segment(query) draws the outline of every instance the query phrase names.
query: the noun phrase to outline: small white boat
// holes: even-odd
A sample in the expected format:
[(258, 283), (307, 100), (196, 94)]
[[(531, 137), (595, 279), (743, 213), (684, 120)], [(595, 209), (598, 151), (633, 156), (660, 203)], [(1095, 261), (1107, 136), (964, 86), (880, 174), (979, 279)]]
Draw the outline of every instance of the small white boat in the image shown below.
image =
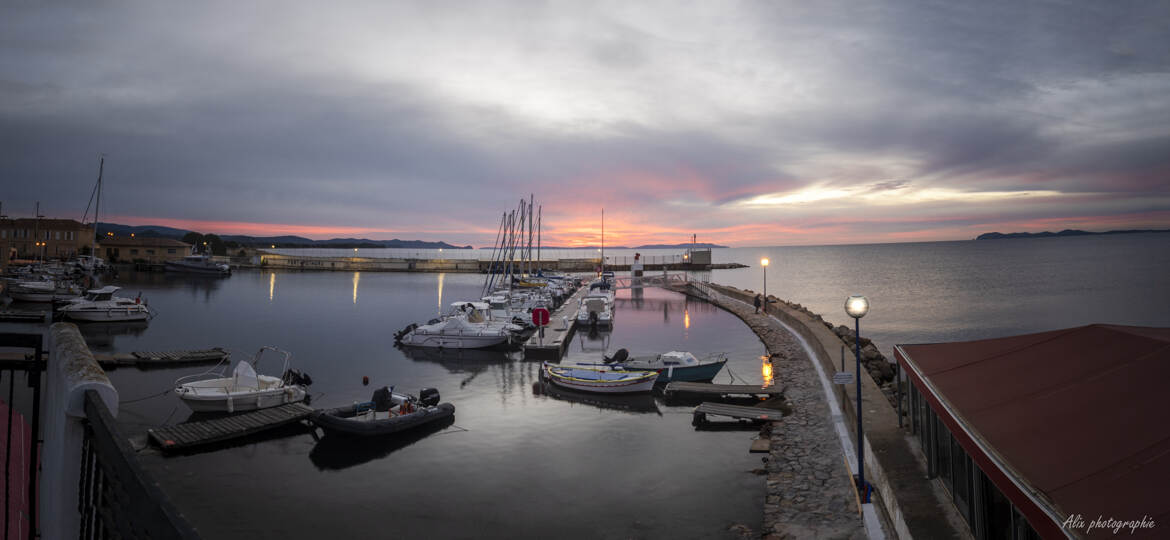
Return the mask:
[[(260, 349), (250, 362), (240, 361), (230, 375), (211, 371), (181, 378), (175, 381), (177, 395), (193, 412), (226, 412), (249, 411), (303, 401), (307, 395), (307, 387), (311, 382), (311, 378), (289, 367), (291, 353), (266, 345)], [(257, 374), (256, 370), (265, 351), (273, 351), (284, 355), (284, 365), (281, 377)]]
[(216, 275), (231, 275), (231, 270), (228, 264), (214, 262), (210, 256), (206, 254), (191, 254), (179, 260), (167, 261), (165, 264), (165, 271)]
[(75, 300), (57, 310), (65, 317), (77, 321), (102, 321), (106, 322), (148, 320), (152, 314), (147, 306), (138, 298), (132, 299), (113, 295), (121, 288), (116, 286), (108, 286), (87, 291), (86, 298)]
[(655, 371), (641, 371), (619, 370), (574, 366), (559, 366), (550, 364), (546, 362), (543, 366), (543, 372), (547, 380), (558, 386), (579, 391), (607, 393), (626, 393), (647, 392), (651, 391), (659, 374)]
[(576, 320), (580, 324), (603, 327), (612, 326), (614, 313), (614, 296), (612, 290), (594, 289), (581, 298)]
[(79, 298), (82, 292), (80, 287), (65, 282), (53, 281), (19, 281), (11, 284), (8, 289), (8, 293), (15, 301), (44, 303), (65, 301)]
[(447, 314), (443, 319), (433, 319), (424, 325), (412, 324), (395, 334), (396, 343), (411, 346), (468, 349), (485, 348), (519, 341), (524, 328), (511, 322), (494, 320), (490, 304), (482, 302), (453, 302)]

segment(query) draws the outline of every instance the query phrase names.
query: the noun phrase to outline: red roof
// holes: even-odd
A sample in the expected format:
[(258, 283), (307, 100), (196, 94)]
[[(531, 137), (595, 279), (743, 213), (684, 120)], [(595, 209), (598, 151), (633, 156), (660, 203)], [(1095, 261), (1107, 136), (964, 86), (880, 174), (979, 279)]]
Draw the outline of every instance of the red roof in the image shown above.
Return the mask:
[[(1145, 515), (1163, 527), (1170, 522), (1170, 402), (1170, 328), (1091, 325), (1069, 329), (981, 341), (899, 346), (898, 356), (912, 364), (937, 392), (927, 400), (943, 402), (955, 412), (955, 419), (985, 444), (1025, 483), (1046, 495), (1061, 517), (1081, 513), (1088, 522), (1101, 516), (1122, 520), (1140, 520)], [(962, 444), (971, 440), (951, 429)], [(1010, 498), (1010, 488), (996, 483)]]

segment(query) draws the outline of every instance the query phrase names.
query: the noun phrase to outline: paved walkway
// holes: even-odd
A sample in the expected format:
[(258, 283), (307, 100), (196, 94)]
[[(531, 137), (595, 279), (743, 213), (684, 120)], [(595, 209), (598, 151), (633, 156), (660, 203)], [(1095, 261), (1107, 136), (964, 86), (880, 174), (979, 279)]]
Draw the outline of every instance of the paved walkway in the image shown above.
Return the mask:
[(771, 355), (776, 384), (785, 387), (787, 401), (794, 412), (773, 426), (771, 453), (767, 468), (768, 475), (763, 537), (777, 539), (797, 538), (850, 539), (866, 537), (841, 444), (833, 427), (830, 410), (811, 360), (794, 336), (773, 319), (763, 314), (755, 314), (753, 307), (714, 292), (711, 301), (741, 318), (760, 338)]

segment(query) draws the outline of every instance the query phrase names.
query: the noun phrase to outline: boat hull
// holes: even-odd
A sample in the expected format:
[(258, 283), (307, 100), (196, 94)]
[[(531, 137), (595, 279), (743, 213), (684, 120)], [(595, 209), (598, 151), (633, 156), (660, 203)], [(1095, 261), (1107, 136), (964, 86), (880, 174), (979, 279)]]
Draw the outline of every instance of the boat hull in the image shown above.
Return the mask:
[[(626, 377), (619, 379), (606, 379), (600, 378), (591, 380), (573, 376), (566, 375), (565, 372), (554, 367), (546, 365), (544, 371), (547, 380), (556, 385), (567, 389), (585, 392), (602, 393), (631, 393), (650, 392), (653, 388), (658, 375), (654, 372), (642, 372), (646, 375)], [(599, 371), (599, 373), (607, 373), (606, 371)], [(636, 372), (623, 372), (629, 374)], [(621, 370), (616, 373), (623, 373)]]
[(108, 309), (74, 310), (64, 309), (60, 310), (62, 316), (75, 321), (94, 322), (110, 322), (139, 321), (146, 320), (150, 317), (150, 313), (145, 308), (141, 309), (131, 308), (106, 308)]
[(509, 336), (494, 334), (479, 335), (461, 334), (423, 334), (412, 332), (402, 338), (401, 345), (424, 347), (468, 349), (486, 348), (502, 344), (508, 341)]
[(191, 265), (171, 261), (164, 264), (165, 270), (169, 272), (185, 273), (189, 273), (207, 275), (216, 275), (227, 276), (231, 274), (230, 268), (223, 269), (213, 266)]
[(180, 398), (193, 412), (214, 412), (229, 413), (250, 411), (278, 406), (285, 404), (303, 401), (307, 394), (304, 388), (297, 386), (286, 386), (281, 388), (264, 390), (259, 392), (234, 392), (230, 394), (221, 392), (217, 394), (202, 394), (195, 392), (186, 392), (176, 390)]
[(366, 420), (356, 419), (357, 414), (353, 405), (314, 412), (310, 417), (312, 422), (330, 434), (357, 437), (381, 436), (394, 434), (450, 418), (454, 415), (455, 407), (449, 403), (442, 403), (434, 407), (425, 407), (411, 413), (384, 419)]
[[(696, 382), (702, 382), (711, 381), (721, 370), (726, 362), (726, 360), (695, 366), (686, 366), (682, 367), (674, 366), (662, 366), (657, 382), (663, 384), (673, 381)], [(649, 367), (640, 367), (636, 365), (622, 364), (621, 367), (630, 370), (636, 370), (653, 369)]]

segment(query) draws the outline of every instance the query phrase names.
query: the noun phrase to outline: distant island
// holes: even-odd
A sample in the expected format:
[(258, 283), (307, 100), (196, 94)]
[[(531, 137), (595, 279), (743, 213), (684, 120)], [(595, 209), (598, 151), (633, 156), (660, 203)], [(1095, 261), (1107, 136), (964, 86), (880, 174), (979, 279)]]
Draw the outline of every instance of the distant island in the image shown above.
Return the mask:
[(1170, 229), (1157, 230), (1153, 229), (1131, 230), (1118, 230), (1102, 232), (1094, 232), (1070, 229), (1066, 229), (1055, 233), (1047, 231), (1037, 233), (1021, 232), (1006, 233), (992, 232), (981, 234), (975, 240), (987, 240), (1017, 238), (1032, 238), (1055, 237), (1097, 235), (1132, 234), (1139, 233), (1165, 233), (1170, 232)]
[[(242, 235), (220, 235), (216, 237), (223, 242), (243, 246), (298, 248), (399, 248), (422, 249), (473, 249), (473, 246), (455, 246), (442, 241), (402, 240), (398, 239), (384, 240), (377, 240), (350, 238), (337, 238), (325, 240), (316, 240), (292, 235), (261, 237)], [(99, 237), (109, 232), (117, 236), (128, 236), (132, 234), (138, 237), (151, 238), (171, 238), (180, 240), (195, 231), (153, 225), (133, 226), (110, 223), (99, 223), (98, 228)]]

